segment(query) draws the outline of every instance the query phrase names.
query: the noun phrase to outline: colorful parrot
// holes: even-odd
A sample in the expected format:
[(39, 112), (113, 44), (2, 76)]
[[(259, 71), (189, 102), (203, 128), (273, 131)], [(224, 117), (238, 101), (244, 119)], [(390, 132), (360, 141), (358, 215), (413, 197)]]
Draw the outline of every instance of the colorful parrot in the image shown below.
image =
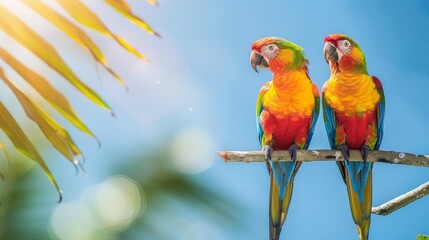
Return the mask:
[[(378, 150), (382, 140), (385, 103), (384, 93), (381, 82), (376, 78), (368, 75), (365, 57), (357, 43), (349, 37), (341, 34), (333, 34), (325, 37), (324, 55), (326, 60), (329, 64), (331, 75), (329, 80), (325, 82), (322, 91), (323, 103), (323, 113), (328, 137), (331, 148), (341, 150), (346, 162), (337, 162), (343, 178), (347, 186), (349, 201), (353, 219), (357, 226), (360, 239), (367, 240), (369, 235), (372, 201), (372, 170), (373, 164), (366, 162), (369, 150)], [(349, 149), (361, 150), (363, 162), (349, 162)]]
[[(292, 194), (294, 178), (302, 162), (296, 162), (296, 149), (307, 149), (311, 140), (319, 113), (320, 101), (318, 89), (311, 81), (308, 74), (308, 62), (301, 47), (289, 41), (275, 37), (259, 39), (251, 47), (252, 52), (250, 59), (252, 66), (257, 73), (257, 66), (264, 68), (269, 68), (273, 75), (272, 81), (265, 83), (260, 91), (256, 104), (257, 129), (261, 146), (264, 152), (270, 177), (270, 201), (269, 208), (270, 230), (270, 240), (278, 240), (282, 226), (286, 217)], [(273, 150), (289, 150), (292, 162), (271, 162), (271, 155)]]

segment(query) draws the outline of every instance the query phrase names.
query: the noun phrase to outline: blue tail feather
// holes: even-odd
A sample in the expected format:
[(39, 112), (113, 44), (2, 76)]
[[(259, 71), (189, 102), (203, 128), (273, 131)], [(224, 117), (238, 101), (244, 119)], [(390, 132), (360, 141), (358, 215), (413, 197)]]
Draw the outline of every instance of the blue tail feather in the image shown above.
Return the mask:
[(350, 180), (351, 181), (353, 190), (358, 194), (359, 202), (362, 203), (364, 199), (364, 190), (367, 183), (367, 181), (368, 175), (371, 169), (371, 163), (367, 162), (368, 163), (354, 162), (350, 162), (346, 163), (346, 169), (347, 169)]
[(275, 180), (279, 187), (279, 195), (281, 200), (283, 200), (285, 195), (286, 189), (290, 182), (295, 169), (296, 163), (297, 162), (272, 162), (272, 168)]

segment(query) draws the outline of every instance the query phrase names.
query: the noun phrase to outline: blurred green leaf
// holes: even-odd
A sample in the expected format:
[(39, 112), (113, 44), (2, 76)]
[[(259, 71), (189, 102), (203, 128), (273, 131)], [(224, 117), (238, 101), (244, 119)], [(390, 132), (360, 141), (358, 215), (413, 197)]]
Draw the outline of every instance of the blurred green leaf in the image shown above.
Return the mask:
[[(176, 221), (186, 221), (186, 216), (184, 219), (183, 213), (191, 213), (198, 217), (198, 222), (204, 222), (217, 226), (222, 229), (246, 229), (246, 223), (242, 216), (249, 215), (249, 210), (246, 205), (241, 204), (232, 196), (225, 195), (225, 193), (215, 189), (209, 182), (215, 179), (210, 179), (206, 182), (197, 179), (193, 176), (180, 173), (172, 166), (169, 152), (164, 150), (170, 146), (162, 142), (163, 148), (156, 148), (149, 152), (121, 157), (121, 161), (127, 164), (110, 165), (110, 175), (124, 175), (134, 180), (144, 192), (147, 206), (132, 223), (129, 227), (119, 232), (111, 232), (99, 228), (93, 239), (175, 239), (170, 234), (183, 231), (182, 226)], [(47, 226), (52, 205), (46, 203), (46, 192), (49, 188), (43, 188), (40, 182), (35, 181), (34, 170), (17, 180), (16, 184), (7, 180), (5, 184), (15, 184), (7, 189), (12, 190), (6, 197), (8, 204), (8, 214), (5, 221), (9, 227), (12, 224), (14, 228), (8, 227), (2, 237), (6, 239), (26, 239), (29, 235), (36, 239), (45, 239)], [(32, 226), (32, 221), (25, 221), (26, 215), (22, 212), (32, 212), (31, 218), (41, 224), (36, 227)], [(105, 159), (109, 162), (117, 162), (117, 159)]]

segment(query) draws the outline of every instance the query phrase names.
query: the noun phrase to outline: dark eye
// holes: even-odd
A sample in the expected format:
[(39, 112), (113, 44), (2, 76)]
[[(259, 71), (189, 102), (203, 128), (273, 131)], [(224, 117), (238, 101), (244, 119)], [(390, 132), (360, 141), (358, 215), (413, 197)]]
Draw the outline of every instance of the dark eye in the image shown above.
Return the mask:
[(272, 44), (270, 44), (269, 46), (268, 44), (268, 49), (269, 51), (273, 51), (275, 48), (276, 47)]
[(343, 42), (343, 46), (346, 48), (347, 48), (351, 45), (349, 41), (348, 40), (344, 40)]

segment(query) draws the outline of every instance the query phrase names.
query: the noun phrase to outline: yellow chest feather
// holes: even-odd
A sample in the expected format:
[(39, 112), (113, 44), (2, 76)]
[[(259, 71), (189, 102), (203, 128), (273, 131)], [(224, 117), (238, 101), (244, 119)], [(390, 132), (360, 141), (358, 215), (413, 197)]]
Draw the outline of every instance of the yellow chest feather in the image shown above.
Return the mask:
[(307, 117), (311, 115), (315, 104), (314, 96), (312, 90), (312, 83), (304, 73), (299, 72), (291, 74), (293, 73), (279, 77), (275, 77), (273, 81), (270, 84), (270, 88), (264, 96), (263, 105), (273, 114), (280, 118), (290, 115), (303, 116)]
[(369, 110), (373, 110), (380, 99), (380, 96), (372, 79), (372, 77), (365, 74), (353, 75), (347, 75), (343, 74), (336, 77), (332, 77), (324, 84), (325, 91), (324, 96), (327, 104), (335, 110), (341, 112), (348, 112), (352, 113), (359, 112), (365, 112)]

